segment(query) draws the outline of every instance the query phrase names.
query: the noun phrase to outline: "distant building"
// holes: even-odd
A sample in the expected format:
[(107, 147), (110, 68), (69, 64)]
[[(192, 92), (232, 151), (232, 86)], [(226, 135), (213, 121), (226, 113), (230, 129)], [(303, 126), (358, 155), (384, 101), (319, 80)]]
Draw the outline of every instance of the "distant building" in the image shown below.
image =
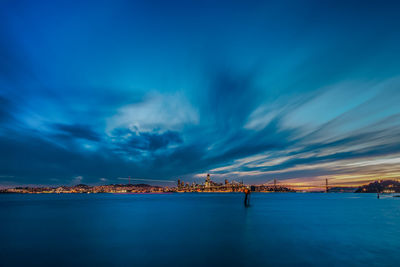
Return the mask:
[(210, 174), (207, 174), (207, 177), (205, 182), (205, 186), (206, 188), (210, 188), (211, 184)]

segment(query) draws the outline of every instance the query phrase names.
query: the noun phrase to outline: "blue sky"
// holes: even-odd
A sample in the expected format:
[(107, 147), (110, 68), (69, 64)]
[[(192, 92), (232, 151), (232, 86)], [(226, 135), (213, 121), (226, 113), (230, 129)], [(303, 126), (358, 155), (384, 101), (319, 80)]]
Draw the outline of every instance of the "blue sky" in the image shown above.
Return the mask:
[(215, 180), (229, 179), (242, 180), (247, 183), (262, 183), (275, 178), (292, 182), (318, 183), (328, 176), (336, 184), (357, 183), (377, 178), (396, 178), (400, 176), (400, 62), (399, 5), (394, 2), (307, 1), (2, 1), (0, 7), (0, 185), (46, 184), (51, 185), (81, 182), (89, 184), (119, 183), (129, 176), (142, 179), (199, 181), (209, 172)]

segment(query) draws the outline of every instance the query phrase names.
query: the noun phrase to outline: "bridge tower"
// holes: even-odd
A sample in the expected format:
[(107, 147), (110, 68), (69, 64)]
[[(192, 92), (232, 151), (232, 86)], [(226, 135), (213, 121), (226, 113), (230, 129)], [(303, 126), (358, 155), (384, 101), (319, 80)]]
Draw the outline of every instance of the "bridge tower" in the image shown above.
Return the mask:
[(329, 191), (328, 180), (326, 177), (326, 185), (325, 192), (328, 193)]
[(276, 189), (277, 185), (277, 181), (275, 177), (274, 182), (274, 191), (276, 191), (277, 187)]

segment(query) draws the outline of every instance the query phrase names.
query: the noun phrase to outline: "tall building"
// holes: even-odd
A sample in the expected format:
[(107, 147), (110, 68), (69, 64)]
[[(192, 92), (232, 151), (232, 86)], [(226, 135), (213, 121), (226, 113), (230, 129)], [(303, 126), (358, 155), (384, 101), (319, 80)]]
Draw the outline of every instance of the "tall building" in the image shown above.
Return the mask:
[(211, 186), (210, 174), (207, 174), (206, 182), (205, 183), (205, 187), (208, 188)]

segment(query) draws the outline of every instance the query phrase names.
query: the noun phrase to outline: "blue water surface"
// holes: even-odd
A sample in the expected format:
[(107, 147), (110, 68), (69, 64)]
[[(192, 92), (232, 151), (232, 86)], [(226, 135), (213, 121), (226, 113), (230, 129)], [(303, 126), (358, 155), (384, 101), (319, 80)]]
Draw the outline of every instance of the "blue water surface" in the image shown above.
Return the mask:
[(400, 259), (400, 198), (387, 196), (377, 199), (375, 194), (255, 193), (251, 194), (251, 207), (244, 208), (242, 194), (213, 193), (207, 194), (186, 193), (182, 194), (46, 194), (34, 195), (6, 194), (0, 195), (0, 266), (30, 266), (34, 265), (71, 266), (83, 265), (114, 266), (340, 266), (398, 266)]

